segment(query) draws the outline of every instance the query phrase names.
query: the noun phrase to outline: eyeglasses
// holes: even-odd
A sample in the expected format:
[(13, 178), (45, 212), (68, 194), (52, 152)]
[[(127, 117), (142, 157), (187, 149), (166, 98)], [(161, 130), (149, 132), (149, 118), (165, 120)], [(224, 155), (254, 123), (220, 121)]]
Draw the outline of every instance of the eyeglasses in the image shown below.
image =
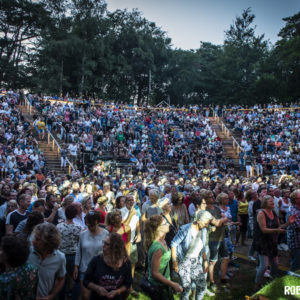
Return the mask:
[(87, 215), (88, 215), (92, 216), (96, 214), (96, 211), (92, 210), (90, 211), (89, 211)]

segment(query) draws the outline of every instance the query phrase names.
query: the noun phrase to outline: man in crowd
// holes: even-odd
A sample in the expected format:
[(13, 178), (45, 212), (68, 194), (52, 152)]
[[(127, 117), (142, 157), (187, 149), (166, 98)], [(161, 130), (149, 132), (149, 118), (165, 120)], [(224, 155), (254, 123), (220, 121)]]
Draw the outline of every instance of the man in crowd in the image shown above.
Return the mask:
[[(209, 190), (204, 197), (206, 201), (207, 206), (206, 210), (211, 213), (215, 221), (214, 225), (218, 226), (215, 231), (211, 231), (209, 235), (209, 243), (210, 259), (208, 272), (210, 283), (210, 288), (214, 293), (216, 290), (216, 286), (214, 278), (214, 269), (220, 254), (221, 262), (221, 283), (226, 285), (226, 274), (228, 266), (229, 260), (229, 255), (226, 249), (224, 238), (225, 229), (224, 225), (228, 220), (222, 216), (221, 210), (215, 203), (215, 199), (213, 193)], [(228, 197), (228, 194), (221, 193), (223, 197)]]
[(53, 224), (47, 223), (43, 223), (36, 226), (34, 230), (33, 250), (32, 250), (28, 259), (28, 262), (32, 264), (38, 268), (38, 275), (39, 279), (37, 293), (37, 299), (43, 300), (44, 299), (55, 299), (56, 295), (60, 292), (64, 284), (66, 271), (66, 262), (65, 255), (58, 250), (61, 240), (60, 234), (57, 228)]
[(25, 194), (22, 194), (17, 197), (17, 201), (19, 206), (18, 209), (17, 209), (9, 214), (6, 219), (6, 234), (12, 234), (13, 232), (17, 227), (20, 222), (28, 217), (29, 212), (27, 210), (30, 205), (31, 201), (31, 196), (27, 194), (23, 193)]

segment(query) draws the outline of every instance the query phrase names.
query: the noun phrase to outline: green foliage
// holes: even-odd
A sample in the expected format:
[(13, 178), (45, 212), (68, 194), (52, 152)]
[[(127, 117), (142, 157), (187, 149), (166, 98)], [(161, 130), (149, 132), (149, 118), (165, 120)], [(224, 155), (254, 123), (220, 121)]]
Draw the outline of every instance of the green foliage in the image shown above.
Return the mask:
[(225, 33), (224, 45), (216, 45), (201, 42), (199, 49), (192, 51), (171, 48), (171, 39), (156, 24), (145, 19), (139, 11), (118, 10), (114, 12), (108, 12), (105, 0), (42, 0), (33, 2), (28, 0), (1, 0), (0, 5), (0, 84), (15, 88), (27, 87), (33, 91), (59, 95), (85, 96), (117, 101), (155, 104), (161, 101), (170, 99), (172, 104), (179, 105), (195, 103), (211, 104), (241, 103), (245, 104), (264, 103), (272, 100), (283, 101), (294, 101), (299, 99), (300, 89), (299, 79), (300, 73), (299, 65), (300, 53), (300, 13), (285, 19), (286, 25), (279, 33), (280, 39), (272, 49), (264, 37), (255, 35), (254, 15), (248, 8), (238, 17)]

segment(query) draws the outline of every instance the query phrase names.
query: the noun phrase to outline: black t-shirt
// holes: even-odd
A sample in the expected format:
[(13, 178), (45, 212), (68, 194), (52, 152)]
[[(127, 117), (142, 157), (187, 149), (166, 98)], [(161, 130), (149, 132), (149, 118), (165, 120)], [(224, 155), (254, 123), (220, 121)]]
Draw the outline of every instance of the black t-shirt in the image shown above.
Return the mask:
[(255, 222), (257, 221), (256, 216), (257, 210), (261, 209), (261, 202), (259, 199), (253, 203), (253, 212), (254, 222)]
[(14, 225), (13, 226), (13, 231), (14, 231), (19, 223), (28, 217), (29, 213), (27, 210), (24, 215), (17, 211), (19, 210), (15, 210), (7, 217), (6, 224)]
[[(105, 263), (102, 255), (98, 255), (93, 258), (89, 264), (84, 278), (84, 286), (87, 287), (90, 282), (98, 285), (104, 288), (109, 292), (117, 289), (125, 285), (128, 290), (132, 283), (131, 264), (129, 260), (121, 266), (120, 270), (115, 270), (110, 267)], [(109, 298), (99, 296), (96, 292), (92, 291), (90, 298), (90, 300), (103, 300)], [(117, 300), (121, 300), (123, 295), (118, 295), (111, 299)]]
[[(52, 224), (57, 225), (58, 223), (58, 211), (57, 211), (52, 222)], [(52, 211), (53, 210), (46, 209), (44, 214), (45, 218), (47, 218), (51, 215)]]

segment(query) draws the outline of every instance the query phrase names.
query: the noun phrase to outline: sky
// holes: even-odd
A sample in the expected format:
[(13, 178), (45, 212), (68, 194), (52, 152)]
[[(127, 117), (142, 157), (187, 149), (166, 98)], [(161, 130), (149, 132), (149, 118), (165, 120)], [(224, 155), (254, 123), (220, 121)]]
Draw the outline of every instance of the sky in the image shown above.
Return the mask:
[(179, 48), (187, 50), (200, 48), (200, 41), (216, 44), (223, 44), (224, 38), (224, 31), (228, 29), (235, 19), (242, 14), (243, 10), (249, 7), (256, 17), (254, 23), (256, 26), (256, 35), (265, 34), (265, 38), (274, 44), (278, 39), (277, 35), (285, 23), (282, 18), (294, 15), (300, 11), (300, 0), (106, 0), (108, 10), (113, 11), (126, 8), (130, 11), (135, 8), (142, 12), (144, 17), (148, 20), (156, 23), (172, 40), (173, 48)]

